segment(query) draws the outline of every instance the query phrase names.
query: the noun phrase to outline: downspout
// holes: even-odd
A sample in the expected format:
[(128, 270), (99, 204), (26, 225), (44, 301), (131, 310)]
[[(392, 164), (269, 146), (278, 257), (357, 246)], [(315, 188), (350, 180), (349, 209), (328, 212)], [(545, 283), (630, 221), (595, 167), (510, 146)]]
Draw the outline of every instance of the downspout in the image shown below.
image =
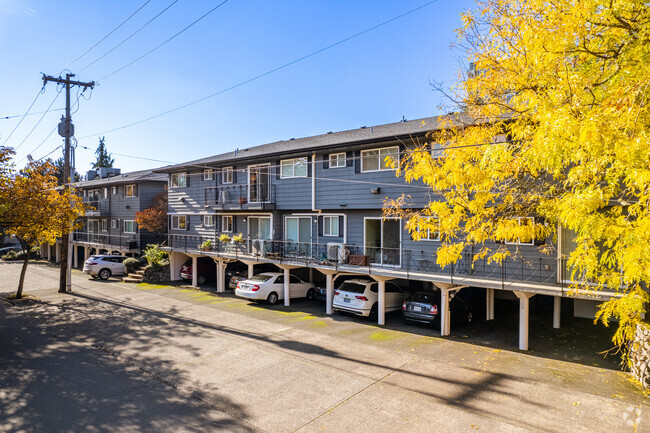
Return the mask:
[(321, 210), (320, 209), (316, 209), (316, 176), (315, 178), (316, 170), (316, 155), (314, 152), (312, 155), (312, 174), (311, 178), (312, 190), (312, 197), (311, 195), (312, 203), (312, 211), (316, 212), (320, 212)]

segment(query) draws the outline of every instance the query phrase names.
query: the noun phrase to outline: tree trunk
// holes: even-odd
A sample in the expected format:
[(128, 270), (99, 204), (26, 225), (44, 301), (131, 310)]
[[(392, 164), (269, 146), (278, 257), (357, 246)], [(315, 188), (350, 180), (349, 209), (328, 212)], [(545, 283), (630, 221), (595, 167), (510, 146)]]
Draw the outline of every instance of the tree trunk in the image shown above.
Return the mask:
[(68, 231), (64, 230), (61, 237), (61, 245), (60, 252), (61, 250), (60, 265), (60, 277), (58, 293), (66, 293), (67, 271), (68, 249)]
[(25, 280), (26, 270), (28, 265), (29, 257), (29, 252), (26, 253), (25, 257), (21, 271), (18, 288), (16, 294), (16, 299), (21, 299), (23, 294), (24, 278)]

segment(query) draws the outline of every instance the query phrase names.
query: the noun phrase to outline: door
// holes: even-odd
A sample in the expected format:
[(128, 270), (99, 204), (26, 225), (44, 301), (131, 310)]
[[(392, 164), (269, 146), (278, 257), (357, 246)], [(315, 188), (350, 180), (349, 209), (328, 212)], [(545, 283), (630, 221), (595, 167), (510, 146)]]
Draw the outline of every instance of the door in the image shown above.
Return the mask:
[(365, 253), (368, 257), (370, 263), (388, 266), (400, 266), (401, 260), (401, 219), (366, 218), (364, 223)]
[(291, 256), (306, 257), (310, 255), (311, 245), (311, 224), (311, 217), (287, 217), (285, 220), (285, 253)]
[(265, 165), (251, 166), (249, 168), (249, 202), (253, 203), (268, 202), (270, 201), (270, 164)]

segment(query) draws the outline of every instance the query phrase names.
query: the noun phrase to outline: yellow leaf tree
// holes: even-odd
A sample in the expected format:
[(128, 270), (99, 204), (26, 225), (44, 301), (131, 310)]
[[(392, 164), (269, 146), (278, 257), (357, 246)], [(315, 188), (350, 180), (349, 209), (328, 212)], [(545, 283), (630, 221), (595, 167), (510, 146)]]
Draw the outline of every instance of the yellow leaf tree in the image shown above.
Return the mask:
[(4, 228), (6, 233), (14, 235), (21, 243), (25, 256), (17, 289), (16, 298), (21, 298), (23, 294), (24, 279), (29, 260), (29, 252), (33, 247), (43, 243), (54, 243), (58, 237), (82, 215), (84, 211), (81, 199), (68, 190), (57, 189), (56, 167), (49, 161), (41, 162), (32, 160), (30, 156), (28, 163), (24, 169), (17, 173), (8, 173), (3, 177), (0, 192), (0, 200), (2, 204), (0, 211), (0, 223)]
[[(437, 215), (442, 244), (437, 256), (438, 263), (445, 266), (459, 259), (464, 248), (470, 244), (479, 249), (479, 257), (499, 261), (509, 254), (502, 243), (518, 239), (557, 239), (558, 226), (571, 233), (577, 247), (565, 254), (574, 288), (617, 290), (621, 296), (601, 305), (598, 317), (605, 322), (615, 316), (620, 323), (613, 342), (625, 348), (649, 298), (644, 288), (650, 281), (650, 66), (650, 10), (644, 2), (611, 0), (479, 0), (477, 10), (463, 14), (459, 37), (468, 54), (469, 68), (460, 74), (459, 84), (447, 89), (437, 88), (448, 96), (457, 114), (444, 117), (428, 143), (403, 158), (400, 172), (409, 181), (422, 180), (440, 197), (421, 211), (408, 210), (406, 197), (386, 204), (387, 214), (407, 216), (407, 226), (417, 238), (418, 228), (429, 223), (425, 216)], [(513, 217), (535, 216), (544, 220), (546, 224), (520, 225)], [(553, 255), (557, 244), (551, 242), (542, 248)]]

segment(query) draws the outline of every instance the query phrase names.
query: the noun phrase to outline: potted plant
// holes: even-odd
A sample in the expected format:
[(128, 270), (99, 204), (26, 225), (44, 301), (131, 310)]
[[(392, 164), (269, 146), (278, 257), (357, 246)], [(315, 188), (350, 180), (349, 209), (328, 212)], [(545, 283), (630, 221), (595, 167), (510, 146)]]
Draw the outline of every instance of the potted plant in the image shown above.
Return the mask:
[(239, 234), (233, 236), (232, 239), (233, 243), (240, 243), (240, 244), (245, 242), (245, 240), (242, 234), (243, 233), (239, 233)]
[(232, 239), (228, 234), (224, 233), (219, 236), (219, 240), (222, 244), (226, 244), (230, 243)]
[(211, 251), (212, 249), (212, 241), (210, 240), (206, 240), (200, 245), (200, 249), (203, 251)]
[(239, 204), (245, 204), (247, 201), (248, 200), (244, 197), (239, 197)]

